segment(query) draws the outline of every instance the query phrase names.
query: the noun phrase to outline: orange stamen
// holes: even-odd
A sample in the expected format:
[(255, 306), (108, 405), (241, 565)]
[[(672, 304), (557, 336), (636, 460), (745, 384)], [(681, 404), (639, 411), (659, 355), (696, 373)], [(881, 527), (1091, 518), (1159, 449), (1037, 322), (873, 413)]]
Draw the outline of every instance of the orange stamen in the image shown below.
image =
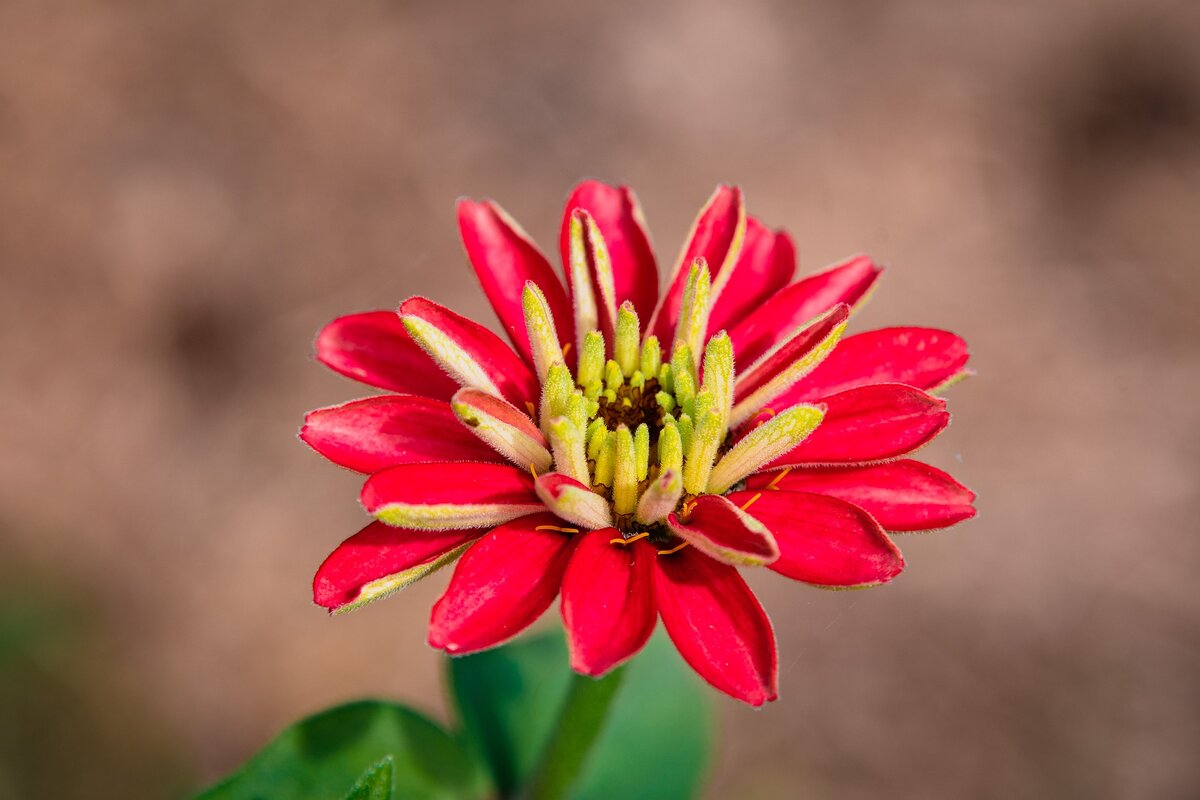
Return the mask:
[(758, 492), (745, 503), (741, 506), (741, 510), (745, 511), (755, 502), (762, 496), (762, 492)]
[(793, 467), (787, 467), (778, 474), (765, 488), (767, 490), (779, 491), (778, 484), (792, 471)]
[(530, 418), (534, 418), (536, 414), (536, 410), (534, 404), (530, 401), (525, 401), (525, 404), (528, 410)]
[(643, 532), (627, 539), (623, 538), (615, 538), (610, 540), (610, 544), (628, 545), (643, 538), (648, 538), (651, 534), (648, 532)]
[(572, 346), (572, 343), (568, 342), (562, 346), (562, 352), (564, 359), (568, 354)]
[(673, 554), (679, 551), (688, 546), (690, 543), (685, 541), (679, 545), (673, 548), (666, 550), (661, 550), (657, 551), (657, 555), (668, 555)]
[[(766, 407), (760, 410), (759, 415), (756, 416), (756, 421), (753, 427), (756, 428), (764, 424), (770, 419), (775, 416), (777, 412), (773, 408)], [(765, 412), (768, 416), (765, 418), (757, 418), (759, 416)]]
[(570, 528), (566, 528), (554, 525), (540, 525), (535, 527), (535, 531), (548, 530), (556, 531), (562, 533), (575, 534), (580, 533), (579, 529)]
[(531, 463), (529, 467), (530, 471), (535, 482), (537, 481), (539, 477), (537, 472), (535, 466)]

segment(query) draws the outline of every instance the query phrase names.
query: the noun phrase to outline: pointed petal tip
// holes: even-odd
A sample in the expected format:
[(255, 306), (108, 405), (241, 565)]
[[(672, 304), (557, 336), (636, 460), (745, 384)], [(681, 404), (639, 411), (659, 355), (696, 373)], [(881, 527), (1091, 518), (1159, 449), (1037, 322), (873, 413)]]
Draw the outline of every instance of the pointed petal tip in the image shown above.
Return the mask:
[(689, 547), (676, 554), (656, 559), (655, 594), (664, 626), (683, 659), (705, 680), (718, 690), (752, 706), (759, 706), (777, 698), (778, 661), (773, 627), (761, 605), (737, 570)]
[(729, 498), (732, 503), (750, 502), (750, 513), (772, 530), (782, 555), (768, 568), (786, 577), (822, 588), (849, 589), (865, 588), (889, 582), (904, 569), (904, 561), (899, 549), (876, 520), (861, 507), (835, 497), (791, 490), (763, 491), (748, 490), (732, 493)]
[(504, 643), (522, 632), (547, 610), (557, 595), (576, 543), (576, 538), (563, 535), (554, 525), (556, 520), (552, 515), (542, 512), (517, 519), (489, 531), (471, 546), (460, 559), (448, 586), (431, 611), (428, 642), (435, 648), (459, 655), (488, 649)]
[(447, 463), (409, 463), (385, 469), (370, 476), (361, 488), (360, 501), (366, 511), (382, 522), (397, 528), (432, 531), (460, 528), (480, 528), (498, 525), (544, 509), (534, 490), (529, 472), (504, 464), (473, 462)]
[(717, 184), (714, 190), (713, 197), (720, 197), (724, 199), (728, 198), (740, 201), (744, 198), (744, 193), (741, 187), (736, 184), (722, 182)]
[(667, 515), (667, 524), (671, 531), (711, 558), (724, 563), (739, 566), (766, 566), (780, 558), (780, 550), (770, 530), (751, 515), (720, 495), (701, 495), (692, 501), (687, 510), (687, 520), (683, 521), (675, 512)]
[(516, 350), (528, 361), (530, 356), (521, 300), (521, 291), (526, 280), (534, 280), (545, 294), (559, 330), (560, 337), (567, 337), (571, 332), (567, 296), (553, 268), (537, 245), (517, 221), (495, 202), (486, 199), (479, 201), (459, 198), (457, 209), (460, 236), (467, 258), (483, 290)]
[(380, 522), (373, 522), (340, 544), (321, 564), (314, 576), (312, 586), (314, 603), (328, 610), (331, 615), (340, 615), (397, 592), (455, 560), (480, 533), (472, 530), (451, 530), (425, 534), (391, 528)]
[(419, 295), (413, 295), (400, 302), (395, 312), (402, 318), (407, 315), (418, 313), (434, 306), (434, 302), (423, 296)]
[(565, 474), (552, 472), (539, 476), (534, 483), (537, 496), (547, 508), (562, 518), (589, 530), (606, 528), (612, 525), (611, 511), (608, 502), (589, 487)]
[(586, 191), (598, 191), (609, 192), (622, 190), (627, 188), (627, 187), (610, 183), (601, 179), (589, 176), (581, 179), (572, 187), (567, 196), (568, 200)]
[(371, 474), (399, 464), (421, 462), (498, 461), (497, 454), (460, 424), (445, 401), (409, 394), (391, 394), (365, 398), (308, 412), (298, 436), (312, 449), (334, 463), (361, 473)]
[(377, 388), (444, 399), (453, 392), (454, 382), (437, 366), (411, 337), (395, 310), (377, 310), (343, 315), (329, 322), (318, 332), (313, 344), (313, 356), (319, 363), (344, 376)]
[(561, 608), (572, 668), (578, 673), (598, 677), (627, 661), (644, 647), (657, 623), (657, 609), (654, 598), (654, 551), (645, 541), (613, 544), (612, 539), (620, 541), (621, 535), (616, 529), (608, 528), (590, 532), (581, 536), (562, 583)]

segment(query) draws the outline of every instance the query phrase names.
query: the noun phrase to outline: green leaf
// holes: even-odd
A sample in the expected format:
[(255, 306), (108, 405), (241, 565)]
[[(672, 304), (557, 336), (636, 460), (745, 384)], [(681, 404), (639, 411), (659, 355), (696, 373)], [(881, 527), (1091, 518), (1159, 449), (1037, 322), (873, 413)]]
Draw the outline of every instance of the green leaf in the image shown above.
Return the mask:
[[(676, 652), (661, 630), (640, 654), (627, 665), (605, 723), (569, 795), (573, 800), (685, 798), (697, 795), (705, 774), (714, 733), (709, 693)], [(512, 795), (530, 779), (539, 764), (568, 693), (571, 672), (561, 631), (526, 638), (501, 648), (449, 661), (451, 689), (460, 712), (466, 741), (483, 756), (502, 795)]]
[(393, 800), (393, 782), (394, 760), (392, 756), (388, 756), (368, 769), (359, 779), (344, 800)]
[(570, 796), (574, 800), (689, 798), (698, 795), (708, 772), (708, 761), (716, 734), (710, 690), (683, 661), (661, 628), (642, 652), (628, 664), (607, 721)]
[(545, 634), (527, 637), (511, 645), (468, 656), (449, 659), (448, 678), (452, 695), (458, 708), (466, 742), (479, 754), (490, 768), (494, 782), (501, 796), (510, 796), (526, 782), (534, 770), (566, 695), (571, 676), (561, 635)]
[(481, 769), (455, 738), (421, 714), (403, 706), (380, 701), (359, 701), (324, 711), (287, 728), (232, 776), (197, 797), (203, 800), (340, 800), (365, 770), (389, 756), (393, 759), (390, 768), (396, 796), (416, 800), (455, 800), (486, 795), (486, 781)]

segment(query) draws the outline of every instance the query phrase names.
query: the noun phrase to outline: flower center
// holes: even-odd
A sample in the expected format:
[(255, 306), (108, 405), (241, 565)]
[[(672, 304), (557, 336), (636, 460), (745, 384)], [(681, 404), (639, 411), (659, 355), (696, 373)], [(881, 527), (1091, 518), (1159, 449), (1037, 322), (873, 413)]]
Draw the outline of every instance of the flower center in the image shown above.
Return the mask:
[(663, 420), (664, 412), (656, 397), (660, 387), (658, 380), (654, 377), (644, 380), (644, 385), (636, 386), (624, 383), (616, 390), (611, 402), (607, 393), (603, 393), (597, 396), (598, 409), (595, 418), (602, 419), (608, 429), (613, 430), (623, 425), (632, 430), (636, 430), (642, 423), (648, 426), (651, 444), (656, 443)]
[[(749, 421), (762, 406), (759, 395), (735, 406), (733, 345), (725, 331), (707, 338), (710, 278), (704, 259), (697, 259), (689, 269), (671, 347), (663, 348), (656, 335), (643, 336), (637, 312), (629, 301), (615, 308), (610, 290), (598, 293), (608, 299), (609, 341), (599, 330), (597, 300), (583, 274), (574, 282), (575, 342), (560, 343), (545, 295), (531, 282), (526, 285), (523, 303), (532, 356), (542, 387), (536, 422), (545, 438), (556, 477), (539, 489), (539, 496), (558, 516), (590, 529), (616, 527), (626, 541), (648, 537), (666, 555), (683, 545), (674, 528), (689, 521), (693, 498), (703, 494), (725, 495), (750, 474), (802, 438), (820, 422), (821, 412), (813, 406), (770, 416), (730, 447), (730, 428)], [(566, 357), (573, 345), (579, 347), (574, 371)]]
[[(731, 341), (723, 332), (704, 342), (703, 335), (707, 319), (708, 270), (701, 262), (691, 268), (678, 330), (667, 362), (657, 336), (643, 337), (636, 309), (628, 302), (615, 310), (610, 341), (593, 325), (579, 336), (576, 370), (570, 370), (542, 295), (530, 284), (525, 301), (526, 324), (543, 388), (538, 422), (551, 448), (554, 470), (588, 487), (609, 503), (608, 522), (629, 539), (645, 532), (657, 544), (669, 545), (673, 539), (666, 522), (672, 512), (686, 517), (686, 499), (721, 488), (709, 486), (714, 462), (726, 441), (732, 403), (733, 359)], [(576, 326), (590, 321), (577, 310)]]

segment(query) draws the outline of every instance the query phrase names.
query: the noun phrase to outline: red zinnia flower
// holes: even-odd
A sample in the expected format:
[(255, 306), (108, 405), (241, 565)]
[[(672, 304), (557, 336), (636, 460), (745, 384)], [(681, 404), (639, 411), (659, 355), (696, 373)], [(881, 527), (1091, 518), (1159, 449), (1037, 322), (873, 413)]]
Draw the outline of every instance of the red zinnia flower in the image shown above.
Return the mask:
[(309, 413), (300, 437), (336, 464), (368, 474), (360, 499), (375, 521), (340, 545), (319, 568), (314, 583), (315, 602), (335, 612), (354, 609), (458, 560), (452, 580), (431, 614), (430, 645), (458, 655), (496, 646), (531, 625), (559, 595), (574, 670), (597, 677), (631, 657), (645, 644), (659, 617), (684, 659), (714, 687), (755, 706), (776, 697), (776, 650), (770, 621), (735, 567), (762, 566), (799, 581), (826, 587), (863, 587), (887, 582), (901, 571), (904, 561), (886, 532), (941, 528), (973, 516), (973, 494), (947, 474), (905, 456), (937, 436), (950, 419), (943, 401), (930, 394), (966, 375), (967, 349), (961, 338), (944, 331), (906, 326), (841, 337), (852, 309), (867, 296), (882, 270), (862, 255), (793, 283), (795, 260), (791, 239), (746, 215), (740, 190), (722, 185), (701, 211), (660, 300), (656, 266), (639, 205), (631, 190), (586, 180), (568, 197), (560, 241), (566, 287), (528, 236), (495, 203), (464, 200), (458, 204), (459, 227), (470, 260), (516, 351), (484, 327), (420, 296), (404, 301), (397, 312), (377, 311), (337, 318), (316, 339), (317, 358), (340, 373), (393, 392)]

